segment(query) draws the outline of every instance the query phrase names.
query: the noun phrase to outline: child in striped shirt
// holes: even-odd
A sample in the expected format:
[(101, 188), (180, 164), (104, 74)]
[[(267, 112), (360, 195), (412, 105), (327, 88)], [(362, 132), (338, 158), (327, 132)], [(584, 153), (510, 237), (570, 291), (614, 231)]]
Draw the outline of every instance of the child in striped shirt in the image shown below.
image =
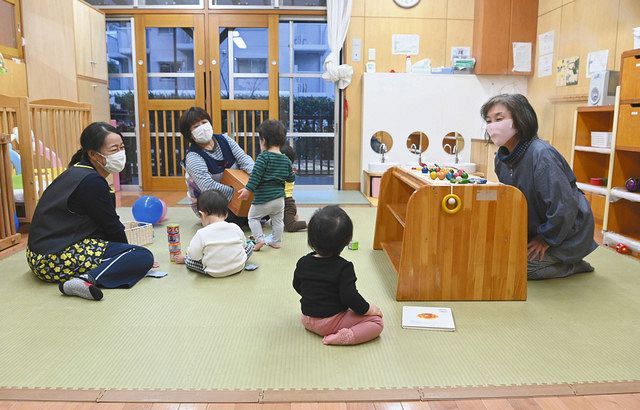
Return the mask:
[[(268, 120), (261, 124), (258, 130), (261, 152), (256, 159), (253, 171), (246, 186), (238, 192), (240, 199), (247, 200), (250, 192), (254, 193), (254, 198), (248, 214), (248, 223), (256, 243), (253, 251), (258, 251), (266, 244), (273, 248), (281, 248), (282, 234), (284, 227), (284, 190), (285, 182), (295, 182), (295, 177), (291, 161), (280, 151), (280, 147), (285, 144), (286, 131), (284, 126), (280, 121)], [(267, 215), (271, 218), (272, 234), (269, 240), (265, 239), (260, 220)]]

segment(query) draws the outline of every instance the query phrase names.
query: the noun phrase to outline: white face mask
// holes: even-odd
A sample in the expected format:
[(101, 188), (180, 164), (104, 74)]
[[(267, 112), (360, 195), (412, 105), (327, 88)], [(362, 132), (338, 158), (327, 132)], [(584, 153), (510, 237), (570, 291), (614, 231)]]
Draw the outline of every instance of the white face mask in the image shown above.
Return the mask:
[(200, 125), (191, 131), (194, 141), (199, 144), (207, 144), (212, 139), (213, 135), (213, 130), (212, 125), (208, 122)]
[(121, 150), (116, 153), (106, 156), (100, 153), (97, 153), (106, 159), (106, 164), (102, 167), (110, 173), (120, 173), (124, 169), (126, 162), (126, 154), (124, 150)]

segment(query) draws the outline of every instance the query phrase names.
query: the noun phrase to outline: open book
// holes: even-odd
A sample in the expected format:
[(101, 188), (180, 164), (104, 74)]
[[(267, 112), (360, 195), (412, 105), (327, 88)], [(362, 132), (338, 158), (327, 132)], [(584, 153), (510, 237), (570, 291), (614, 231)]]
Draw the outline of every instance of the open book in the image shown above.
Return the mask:
[(436, 307), (403, 306), (402, 323), (402, 328), (409, 329), (421, 329), (434, 330), (455, 331), (455, 326), (451, 308)]

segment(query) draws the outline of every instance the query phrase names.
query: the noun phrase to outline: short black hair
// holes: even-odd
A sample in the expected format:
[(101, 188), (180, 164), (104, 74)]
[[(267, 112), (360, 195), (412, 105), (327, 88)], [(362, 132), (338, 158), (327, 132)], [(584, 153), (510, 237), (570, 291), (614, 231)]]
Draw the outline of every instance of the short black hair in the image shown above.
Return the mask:
[(195, 142), (191, 133), (191, 126), (196, 123), (205, 119), (209, 121), (213, 125), (211, 117), (205, 110), (199, 107), (194, 106), (188, 109), (181, 115), (179, 127), (181, 133), (189, 142), (193, 143)]
[(352, 239), (353, 233), (353, 224), (350, 218), (344, 210), (334, 204), (320, 209), (315, 212), (308, 224), (308, 245), (321, 256), (335, 256), (339, 255)]
[(212, 215), (224, 217), (227, 215), (228, 201), (226, 197), (220, 192), (216, 190), (208, 190), (201, 193), (197, 199), (197, 209), (202, 212), (208, 215)]
[(501, 94), (493, 97), (484, 104), (481, 109), (481, 116), (485, 121), (488, 113), (492, 107), (498, 104), (504, 105), (511, 114), (513, 121), (513, 126), (516, 130), (516, 137), (521, 141), (525, 141), (530, 140), (536, 137), (538, 132), (538, 121), (535, 111), (525, 96), (521, 94)]
[(289, 159), (292, 163), (295, 161), (296, 157), (296, 153), (294, 149), (294, 148), (287, 144), (284, 144), (280, 149), (281, 153), (288, 157)]
[(265, 141), (265, 145), (267, 148), (275, 146), (280, 147), (285, 144), (286, 134), (286, 130), (282, 122), (275, 120), (266, 120), (260, 124), (258, 131), (260, 137)]

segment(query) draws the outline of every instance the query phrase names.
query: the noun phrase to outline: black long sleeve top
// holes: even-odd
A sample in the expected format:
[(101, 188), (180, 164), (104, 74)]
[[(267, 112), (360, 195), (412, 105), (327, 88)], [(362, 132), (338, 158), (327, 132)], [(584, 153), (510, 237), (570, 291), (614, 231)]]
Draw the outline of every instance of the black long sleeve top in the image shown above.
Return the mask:
[[(83, 179), (74, 191), (69, 197), (67, 204), (69, 210), (77, 214), (87, 215), (94, 221), (98, 228), (91, 236), (92, 237), (114, 242), (128, 243), (123, 226), (116, 212), (115, 199), (115, 195), (110, 190), (107, 181), (96, 172), (90, 174)], [(91, 164), (81, 161), (81, 165), (91, 166)]]
[(356, 277), (353, 264), (340, 256), (330, 257), (315, 257), (317, 253), (313, 252), (302, 257), (297, 263), (294, 273), (293, 286), (297, 293), (301, 295), (301, 310), (304, 315), (323, 318), (332, 316), (349, 309), (363, 316), (369, 309), (369, 304), (359, 293), (356, 287)]

